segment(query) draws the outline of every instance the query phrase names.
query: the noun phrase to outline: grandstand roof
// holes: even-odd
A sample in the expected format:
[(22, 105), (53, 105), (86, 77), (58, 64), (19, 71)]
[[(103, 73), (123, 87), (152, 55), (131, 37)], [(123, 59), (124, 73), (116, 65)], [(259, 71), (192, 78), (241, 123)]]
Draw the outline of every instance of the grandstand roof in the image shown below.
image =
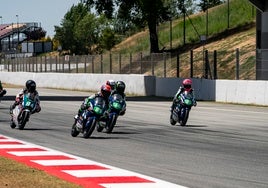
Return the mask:
[(38, 23), (13, 23), (11, 24), (1, 24), (0, 27), (0, 40), (1, 40), (14, 34), (15, 33), (22, 33), (27, 29), (33, 27), (37, 27), (38, 25)]

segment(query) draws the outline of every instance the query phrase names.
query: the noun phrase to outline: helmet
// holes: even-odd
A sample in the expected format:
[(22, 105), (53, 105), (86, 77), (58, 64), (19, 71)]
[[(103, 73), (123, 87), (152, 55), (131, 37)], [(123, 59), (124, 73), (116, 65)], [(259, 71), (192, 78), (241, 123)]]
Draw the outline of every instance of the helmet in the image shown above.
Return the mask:
[(113, 91), (115, 88), (115, 84), (116, 84), (114, 80), (108, 80), (106, 83), (106, 85), (109, 85)]
[(191, 89), (192, 81), (191, 79), (184, 79), (183, 82), (183, 87), (186, 89)]
[(28, 80), (25, 85), (28, 91), (31, 92), (35, 92), (36, 90), (36, 85), (35, 81), (31, 80)]
[(101, 93), (104, 98), (108, 98), (110, 96), (111, 92), (111, 87), (108, 85), (102, 85), (101, 88)]
[(125, 83), (122, 81), (117, 81), (115, 87), (116, 91), (118, 91), (120, 93), (124, 93), (125, 89)]

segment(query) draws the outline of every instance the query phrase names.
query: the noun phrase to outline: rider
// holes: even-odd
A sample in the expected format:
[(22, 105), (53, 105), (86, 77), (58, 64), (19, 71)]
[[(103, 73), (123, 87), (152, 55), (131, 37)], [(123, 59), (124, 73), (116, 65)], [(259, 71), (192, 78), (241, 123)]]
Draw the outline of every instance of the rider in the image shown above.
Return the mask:
[[(121, 95), (124, 100), (126, 100), (126, 96), (124, 92), (125, 91), (125, 87), (126, 87), (124, 82), (122, 81), (118, 81), (115, 83), (115, 87), (114, 91), (112, 91), (111, 95), (116, 94), (117, 94)], [(123, 115), (125, 114), (126, 108), (122, 111), (121, 111), (119, 115)]]
[(1, 81), (0, 82), (0, 97), (2, 97), (6, 94), (6, 90), (4, 89), (3, 89)]
[(109, 85), (111, 88), (111, 92), (115, 90), (115, 85), (117, 83), (113, 80), (108, 80), (107, 82), (106, 80), (106, 85)]
[(125, 95), (124, 90), (125, 92), (125, 87), (126, 87), (124, 82), (122, 81), (117, 81), (115, 84), (115, 88), (112, 92), (111, 95), (114, 94), (120, 94), (125, 100)]
[(197, 105), (194, 94), (194, 91), (192, 87), (192, 80), (187, 78), (188, 79), (184, 79), (182, 83), (183, 86), (180, 86), (178, 90), (173, 99), (173, 101), (170, 111), (171, 109), (171, 113), (173, 111), (174, 107), (178, 104), (179, 100), (178, 101), (178, 96), (185, 91), (189, 91), (192, 94), (193, 98), (193, 105), (195, 106)]
[(101, 88), (100, 92), (99, 92), (96, 94), (90, 96), (86, 98), (85, 99), (82, 103), (78, 111), (78, 116), (80, 116), (84, 110), (90, 107), (91, 101), (97, 97), (103, 97), (105, 101), (106, 107), (107, 110), (108, 108), (108, 103), (109, 103), (108, 99), (111, 93), (111, 87), (108, 85), (102, 85)]
[(10, 107), (10, 111), (11, 115), (13, 112), (12, 112), (16, 105), (18, 105), (22, 103), (24, 93), (25, 94), (30, 94), (30, 98), (33, 98), (36, 103), (36, 104), (35, 108), (33, 112), (30, 113), (34, 114), (36, 112), (40, 112), (41, 110), (39, 95), (37, 90), (36, 89), (36, 85), (35, 81), (31, 80), (27, 80), (25, 84), (25, 88), (20, 91), (21, 92), (16, 95), (15, 101)]

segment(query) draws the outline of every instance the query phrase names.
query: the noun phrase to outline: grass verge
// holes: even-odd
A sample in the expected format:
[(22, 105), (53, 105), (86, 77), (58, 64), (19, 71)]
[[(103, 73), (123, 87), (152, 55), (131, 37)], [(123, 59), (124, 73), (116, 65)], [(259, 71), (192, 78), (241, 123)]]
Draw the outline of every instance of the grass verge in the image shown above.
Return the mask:
[(80, 186), (73, 184), (55, 177), (48, 174), (43, 171), (34, 168), (28, 167), (28, 166), (7, 158), (3, 157), (0, 156), (0, 188), (37, 188), (35, 187), (42, 188), (81, 188)]

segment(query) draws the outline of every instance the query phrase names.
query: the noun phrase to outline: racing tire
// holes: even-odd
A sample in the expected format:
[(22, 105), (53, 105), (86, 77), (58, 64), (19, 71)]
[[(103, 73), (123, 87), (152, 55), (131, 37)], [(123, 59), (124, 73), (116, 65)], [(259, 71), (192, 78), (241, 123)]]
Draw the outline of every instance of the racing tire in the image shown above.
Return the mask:
[[(91, 125), (89, 125), (86, 127), (85, 128), (83, 135), (84, 138), (89, 138), (93, 132), (96, 126), (96, 119), (94, 118), (90, 124)], [(90, 121), (89, 119), (88, 121)]]
[(185, 109), (185, 112), (183, 113), (185, 113), (183, 118), (180, 122), (181, 127), (182, 126), (186, 126), (186, 124), (188, 120), (189, 114), (189, 110), (187, 109)]
[(171, 125), (175, 125), (176, 123), (176, 122), (173, 118), (171, 113), (170, 118), (170, 123)]
[(111, 119), (110, 117), (106, 125), (106, 133), (112, 133), (113, 130), (117, 120), (117, 116), (116, 115), (112, 115)]
[(71, 133), (72, 137), (76, 137), (79, 133), (79, 132), (76, 128), (76, 119), (74, 123), (72, 126)]
[(21, 130), (23, 130), (26, 124), (26, 123), (28, 120), (30, 116), (30, 112), (28, 111), (23, 111), (20, 118), (19, 119), (18, 128)]

